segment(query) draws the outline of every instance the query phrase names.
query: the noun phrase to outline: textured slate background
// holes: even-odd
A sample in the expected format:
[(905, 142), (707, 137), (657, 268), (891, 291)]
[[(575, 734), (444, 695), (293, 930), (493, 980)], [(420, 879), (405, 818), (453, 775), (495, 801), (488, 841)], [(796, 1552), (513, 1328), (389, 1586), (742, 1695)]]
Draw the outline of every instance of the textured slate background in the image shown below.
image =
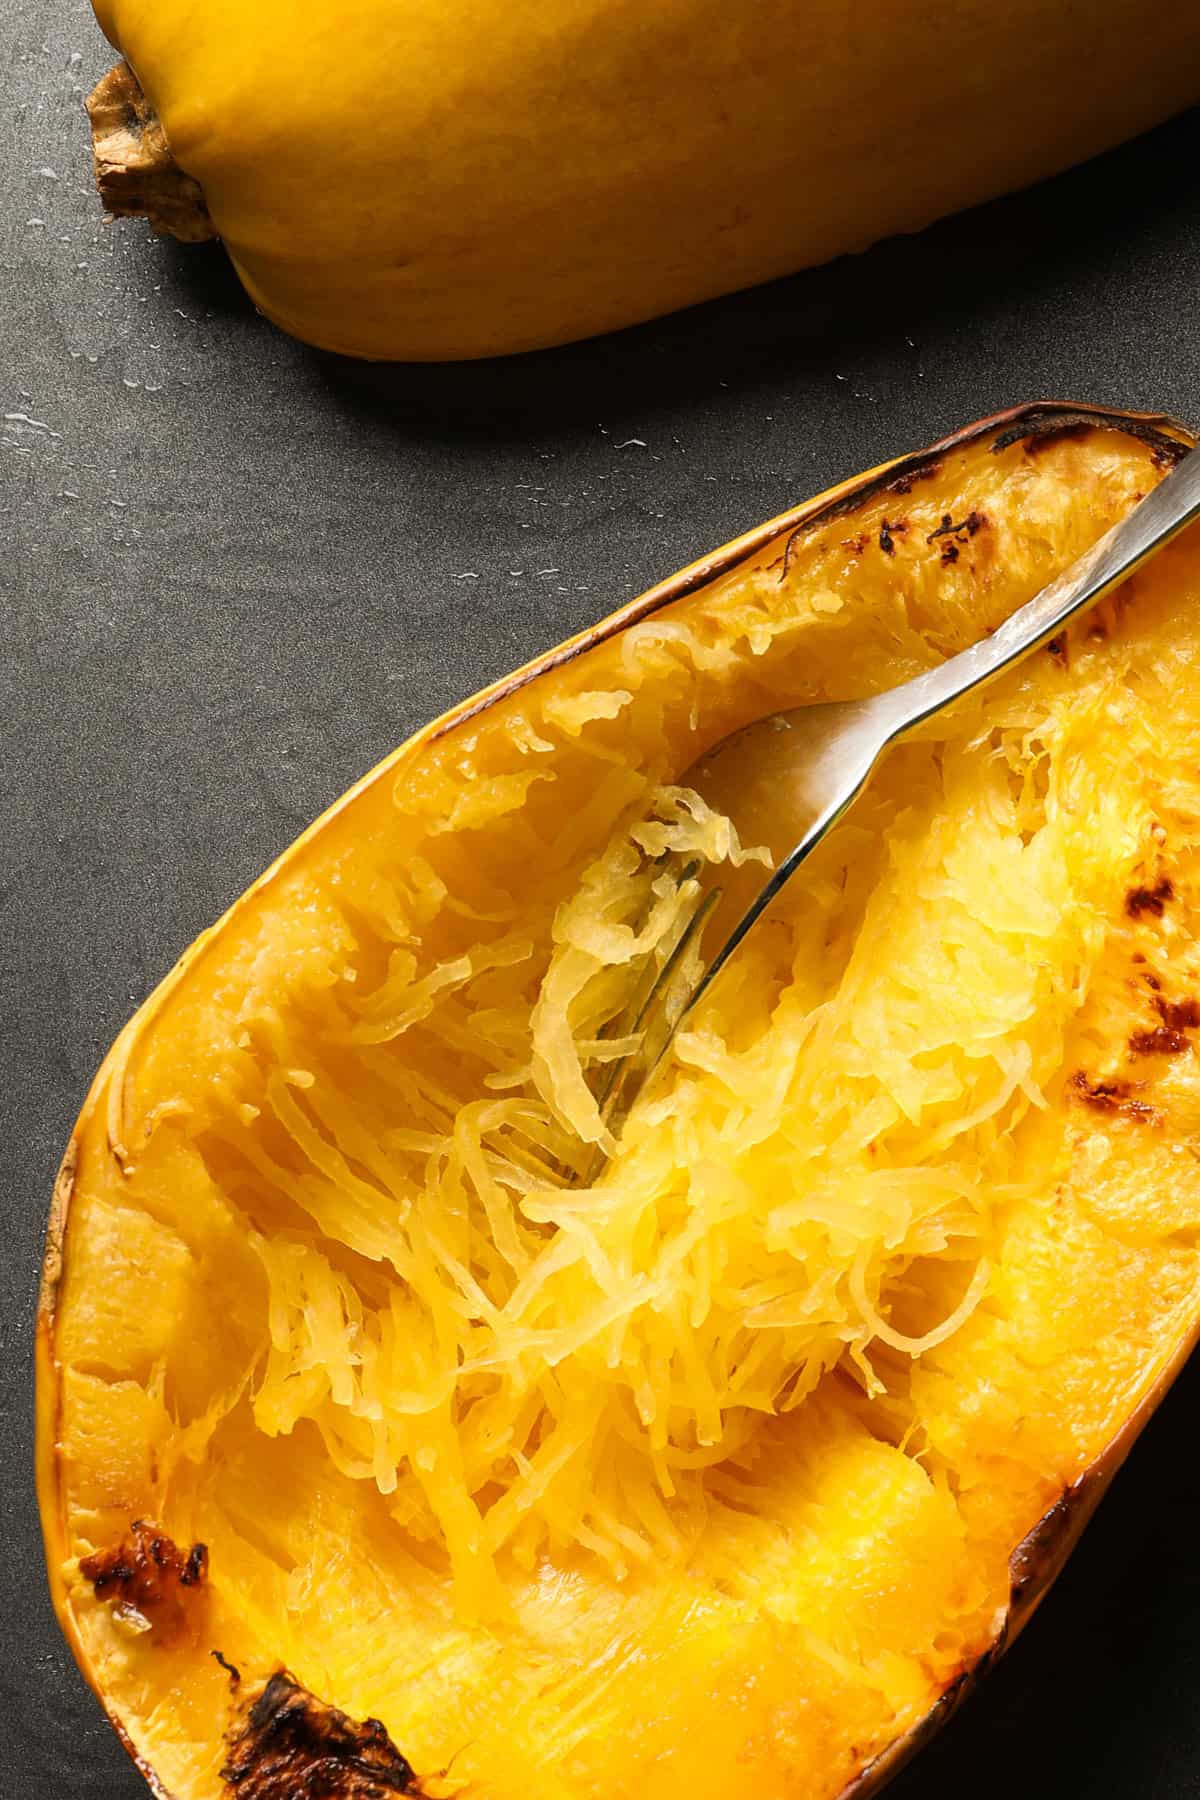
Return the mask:
[[(144, 1792), (77, 1675), (48, 1610), (32, 1487), (30, 1348), (43, 1221), (54, 1167), (94, 1065), (125, 1018), (191, 938), (331, 799), (425, 718), (726, 538), (832, 480), (1006, 404), (1047, 394), (1171, 410), (1200, 425), (1200, 112), (1066, 178), (860, 260), (584, 348), (475, 368), (361, 370), (284, 341), (251, 312), (216, 251), (182, 252), (135, 224), (104, 226), (89, 182), (81, 95), (109, 60), (84, 0), (0, 0), (0, 1222), (0, 1795), (30, 1800), (137, 1800)], [(1020, 1649), (898, 1788), (897, 1800), (1096, 1792), (1120, 1800), (1200, 1795), (1200, 1468), (1195, 1449), (1200, 1366), (1192, 1366), (1157, 1420)]]

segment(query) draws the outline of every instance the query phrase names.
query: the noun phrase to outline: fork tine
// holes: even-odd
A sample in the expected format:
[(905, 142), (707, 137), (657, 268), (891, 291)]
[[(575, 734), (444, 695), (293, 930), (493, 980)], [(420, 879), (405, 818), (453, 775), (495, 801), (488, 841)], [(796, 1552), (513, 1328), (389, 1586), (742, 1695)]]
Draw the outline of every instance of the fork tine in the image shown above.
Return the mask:
[[(631, 990), (625, 1003), (603, 1028), (600, 1034), (602, 1040), (631, 1037), (639, 1031), (645, 1008), (661, 972), (661, 963), (656, 963), (657, 949), (643, 955), (641, 968), (631, 983)], [(658, 866), (660, 873), (671, 873), (677, 890), (701, 874), (701, 859), (694, 857), (685, 858), (680, 852), (664, 852), (650, 860), (651, 866)], [(592, 1089), (603, 1116), (605, 1102), (623, 1058), (605, 1061), (599, 1088)], [(649, 915), (655, 901), (651, 898), (632, 929), (640, 930)]]
[[(604, 1123), (612, 1135), (617, 1137), (634, 1103), (657, 1068), (697, 984), (703, 965), (697, 957), (689, 968), (690, 952), (698, 948), (704, 929), (721, 898), (721, 889), (698, 890), (695, 904), (665, 957), (644, 986), (634, 1016), (622, 1034), (639, 1038), (636, 1050), (605, 1067), (605, 1080), (596, 1098)], [(608, 1159), (602, 1147), (598, 1145), (584, 1177), (591, 1181)], [(693, 875), (699, 864), (690, 865)]]

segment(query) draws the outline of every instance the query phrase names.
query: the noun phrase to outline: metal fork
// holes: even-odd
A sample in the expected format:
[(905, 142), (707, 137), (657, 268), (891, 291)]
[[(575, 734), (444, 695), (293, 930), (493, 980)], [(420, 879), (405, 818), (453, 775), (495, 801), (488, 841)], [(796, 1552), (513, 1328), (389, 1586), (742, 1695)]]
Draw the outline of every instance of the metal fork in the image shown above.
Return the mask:
[[(612, 1035), (636, 1036), (637, 1048), (607, 1068), (597, 1101), (609, 1132), (616, 1137), (636, 1098), (662, 1061), (673, 1037), (787, 882), (861, 793), (884, 751), (928, 719), (1053, 638), (1070, 619), (1104, 596), (1200, 515), (1200, 452), (1190, 452), (1156, 488), (1086, 553), (985, 638), (914, 679), (866, 699), (816, 704), (766, 717), (717, 743), (677, 780), (732, 818), (744, 845), (764, 841), (755, 819), (760, 810), (778, 841), (782, 800), (786, 827), (785, 852), (759, 890), (741, 897), (727, 875), (691, 864), (677, 873), (695, 887), (693, 906), (672, 948)], [(602, 1152), (586, 1172), (592, 1180), (605, 1162)], [(711, 951), (704, 953), (703, 938), (716, 938)]]

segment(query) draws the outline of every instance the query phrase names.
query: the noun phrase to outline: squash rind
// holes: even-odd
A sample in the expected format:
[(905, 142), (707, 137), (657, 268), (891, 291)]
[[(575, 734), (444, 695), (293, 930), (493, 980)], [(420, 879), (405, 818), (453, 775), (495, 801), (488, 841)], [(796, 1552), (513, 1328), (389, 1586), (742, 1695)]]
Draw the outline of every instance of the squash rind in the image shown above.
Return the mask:
[[(802, 7), (775, 0), (733, 10), (706, 0), (671, 0), (636, 18), (610, 0), (563, 0), (519, 15), (453, 0), (405, 7), (348, 0), (303, 12), (275, 3), (248, 9), (223, 0), (173, 7), (147, 0), (95, 0), (105, 31), (139, 74), (182, 168), (196, 180), (252, 301), (284, 330), (323, 349), (372, 359), (434, 361), (515, 353), (592, 336), (826, 262), (1063, 170), (1155, 124), (1200, 98), (1200, 30), (1187, 8), (1166, 9), (1149, 35), (1132, 0), (1105, 0), (1091, 11), (1085, 45), (1075, 15), (1056, 0), (1011, 0), (1002, 10), (974, 0), (939, 14), (934, 35), (892, 0), (876, 0), (848, 29), (844, 10), (825, 0)], [(954, 69), (957, 105), (945, 82)]]

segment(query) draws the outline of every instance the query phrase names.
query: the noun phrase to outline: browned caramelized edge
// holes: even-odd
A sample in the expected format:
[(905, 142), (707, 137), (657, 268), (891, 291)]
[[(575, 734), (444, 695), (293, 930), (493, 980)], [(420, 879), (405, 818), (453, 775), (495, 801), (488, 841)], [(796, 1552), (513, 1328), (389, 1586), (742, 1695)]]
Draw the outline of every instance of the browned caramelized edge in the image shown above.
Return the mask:
[(918, 1722), (873, 1758), (841, 1791), (837, 1800), (867, 1800), (880, 1791), (937, 1733), (1017, 1638), (1053, 1585), (1123, 1462), (1200, 1339), (1199, 1314), (1160, 1371), (1151, 1388), (1103, 1451), (1024, 1536), (1009, 1558), (1010, 1600), (993, 1641), (971, 1666), (961, 1671)]
[(847, 514), (884, 491), (908, 494), (920, 480), (934, 478), (945, 456), (996, 433), (991, 449), (996, 454), (1021, 441), (1047, 442), (1065, 436), (1079, 436), (1092, 429), (1117, 431), (1147, 443), (1169, 463), (1180, 459), (1196, 442), (1190, 429), (1169, 415), (1115, 411), (1082, 403), (1039, 401), (1010, 408), (960, 429), (926, 449), (910, 453), (846, 481), (768, 521), (660, 583), (601, 622), (541, 656), (468, 701), (429, 727), (429, 741), (435, 741), (536, 680), (662, 609), (690, 595), (754, 558), (779, 539), (785, 564), (799, 535)]

